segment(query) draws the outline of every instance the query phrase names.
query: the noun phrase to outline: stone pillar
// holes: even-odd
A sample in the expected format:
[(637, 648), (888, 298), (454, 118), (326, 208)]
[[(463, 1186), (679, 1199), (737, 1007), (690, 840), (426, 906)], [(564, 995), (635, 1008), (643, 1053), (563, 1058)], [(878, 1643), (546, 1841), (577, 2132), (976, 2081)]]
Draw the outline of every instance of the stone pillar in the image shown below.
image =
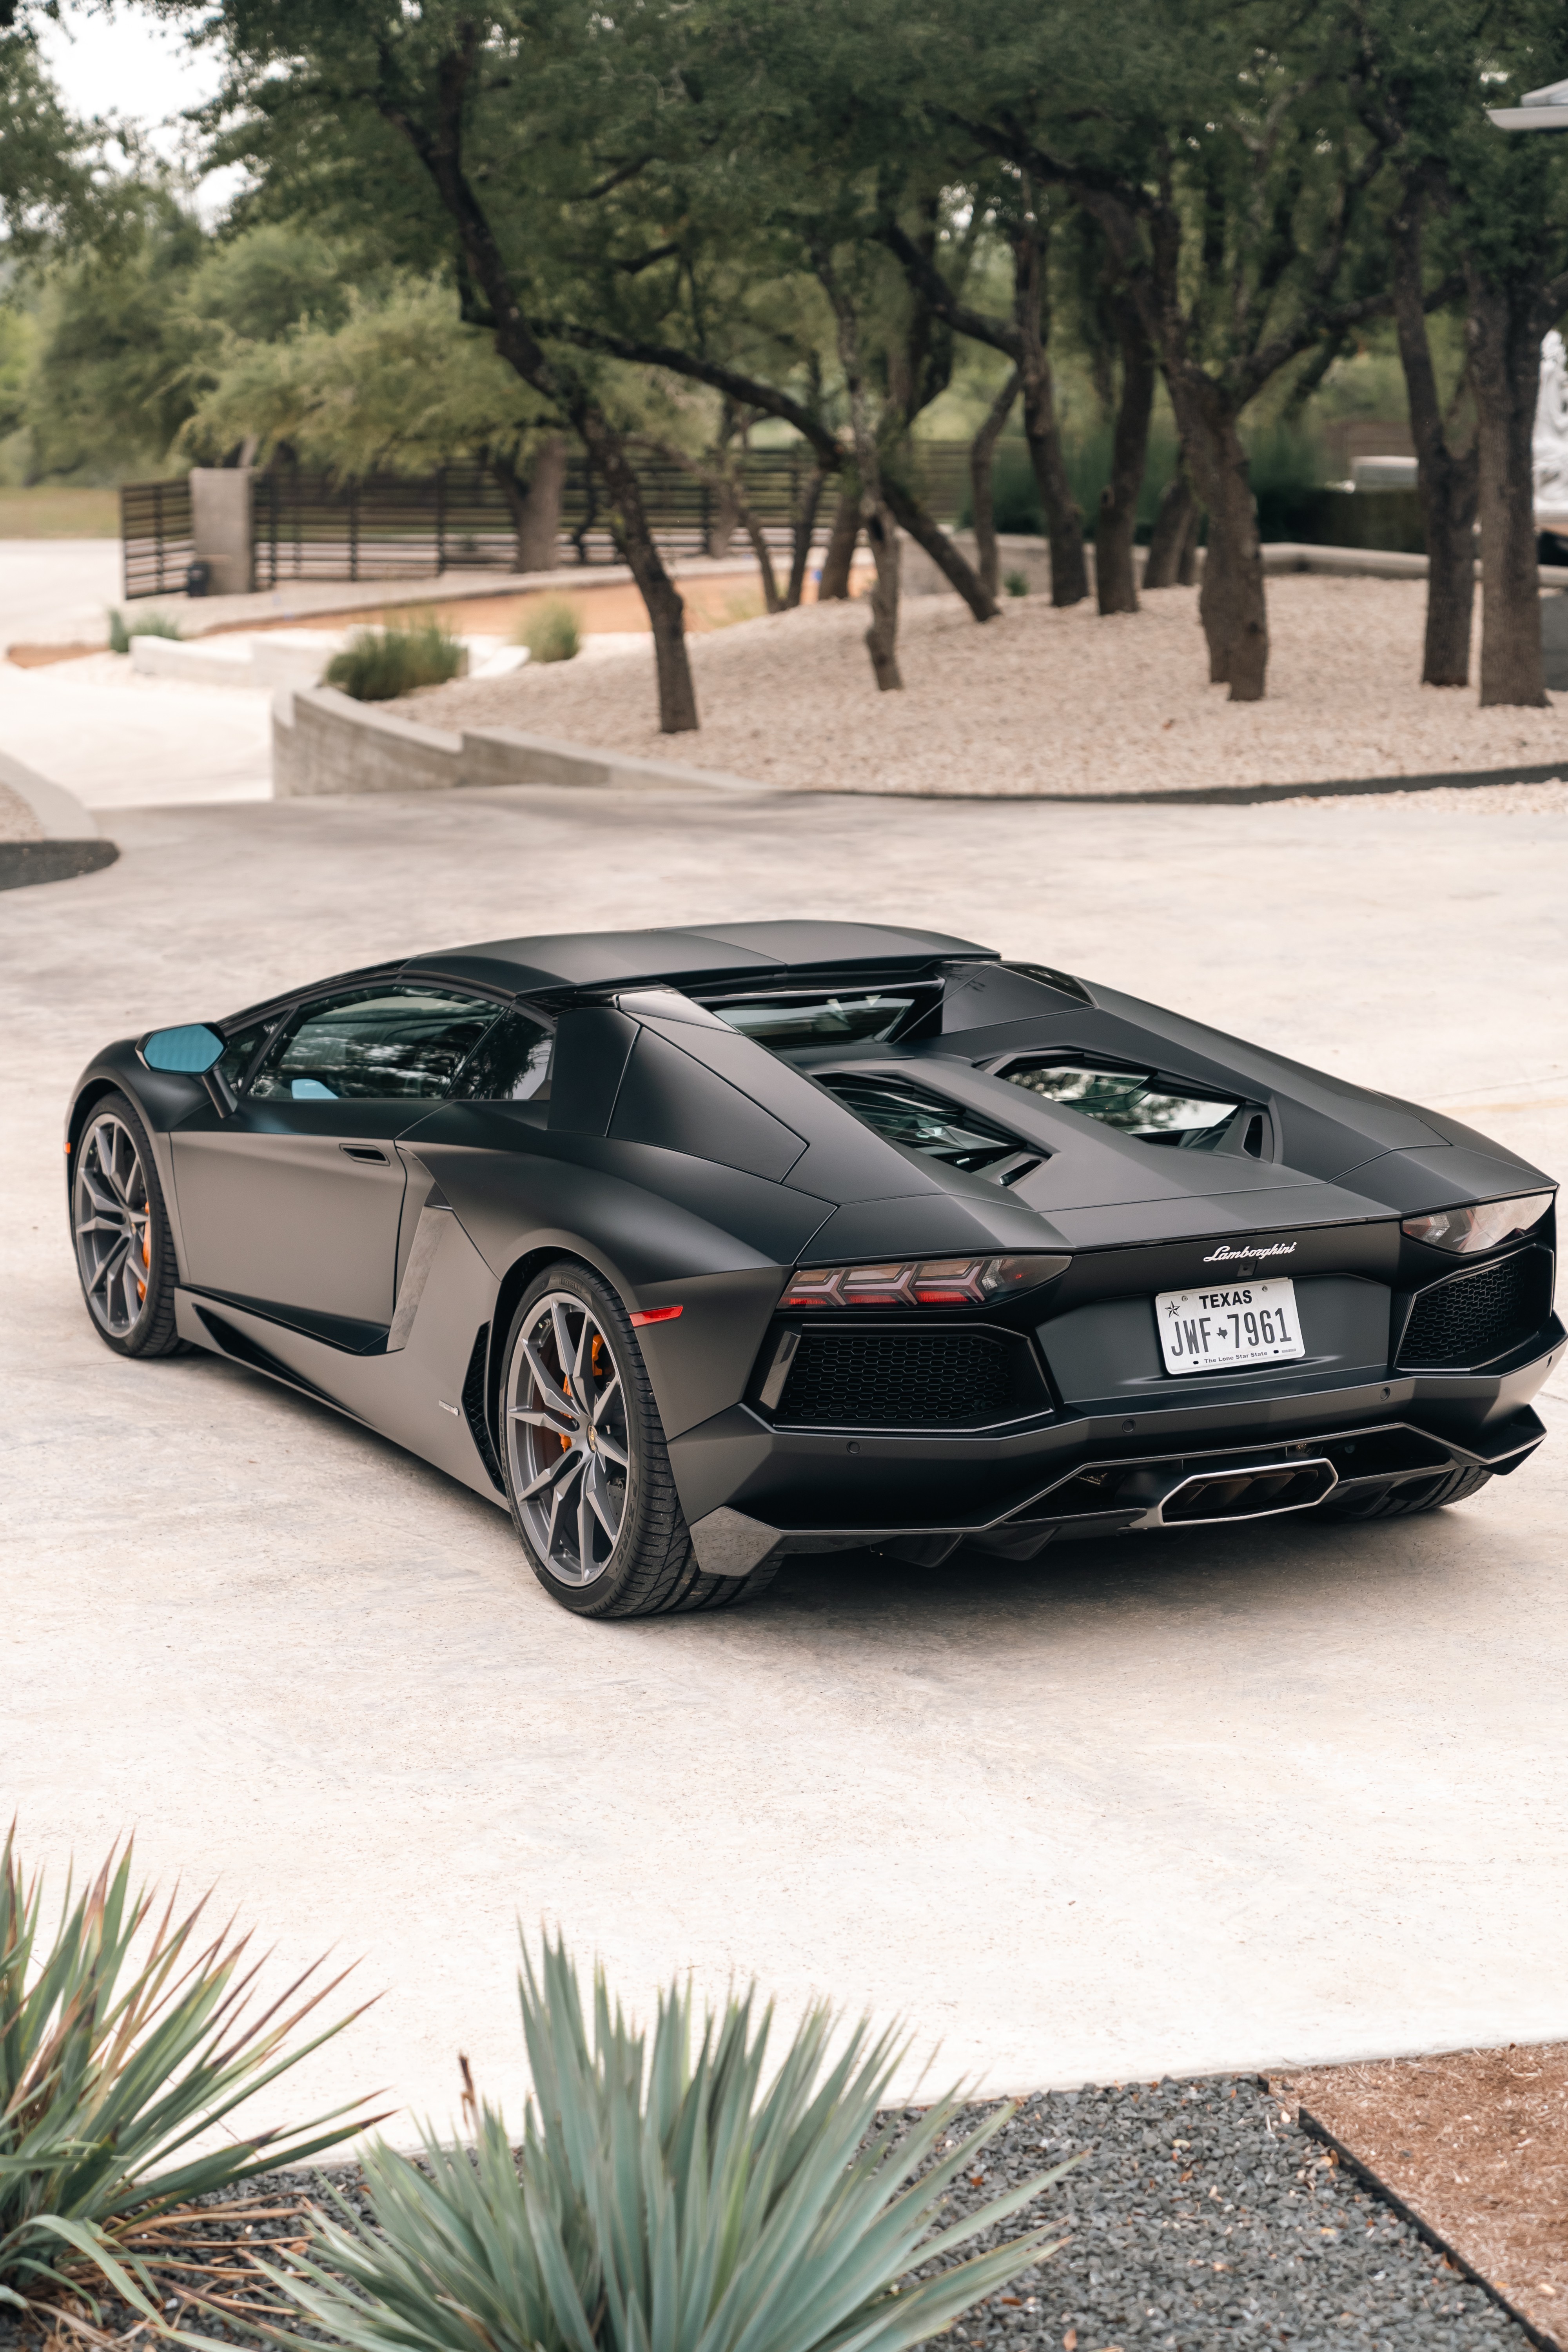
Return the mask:
[(248, 467), (192, 468), (190, 476), (194, 554), (211, 567), (210, 593), (216, 594), (249, 593), (252, 588), (252, 472)]

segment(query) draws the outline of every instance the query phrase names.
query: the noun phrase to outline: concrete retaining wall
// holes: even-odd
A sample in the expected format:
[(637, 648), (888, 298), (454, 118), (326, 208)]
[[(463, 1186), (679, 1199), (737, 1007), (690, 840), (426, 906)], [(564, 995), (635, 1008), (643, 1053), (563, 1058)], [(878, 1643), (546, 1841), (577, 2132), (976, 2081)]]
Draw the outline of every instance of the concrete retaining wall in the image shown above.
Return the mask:
[(360, 703), (332, 688), (321, 688), (276, 696), (273, 715), (273, 790), (279, 798), (525, 784), (652, 790), (698, 787), (753, 792), (764, 789), (751, 779), (668, 761), (643, 759), (499, 728), (451, 733), (394, 716), (376, 705)]

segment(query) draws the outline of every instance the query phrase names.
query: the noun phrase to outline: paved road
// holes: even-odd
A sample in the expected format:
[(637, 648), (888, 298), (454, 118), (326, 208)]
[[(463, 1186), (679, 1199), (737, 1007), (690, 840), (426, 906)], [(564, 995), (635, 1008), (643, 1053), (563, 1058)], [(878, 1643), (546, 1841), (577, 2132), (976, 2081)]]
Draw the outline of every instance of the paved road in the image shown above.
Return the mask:
[(555, 1918), (637, 1999), (679, 1966), (710, 1988), (755, 1969), (793, 2010), (815, 1989), (904, 2018), (941, 2065), (1010, 2087), (1568, 2034), (1568, 1614), (1562, 1590), (1568, 1454), (1561, 1444), (1470, 1505), (1412, 1525), (1351, 1530), (1302, 1523), (1051, 1551), (1030, 1568), (959, 1561), (926, 1576), (863, 1560), (801, 1562), (756, 1612), (707, 1622), (590, 1627), (552, 1608), (523, 1569), (502, 1515), (356, 1429), (216, 1361), (125, 1366), (91, 1339), (74, 1289), (58, 1182), (58, 1120), (68, 1081), (96, 1041), (153, 1023), (225, 1011), (292, 980), (408, 948), (531, 928), (820, 912), (927, 921), (1117, 982), (1376, 1086), (1446, 1101), (1552, 1168), (1568, 1167), (1563, 817), (1505, 818), (1388, 803), (1177, 812), (529, 793), (118, 813), (121, 861), (100, 875), (0, 900), (7, 1312), (0, 1334), (6, 1435), (0, 1784), (32, 1855), (87, 1862), (132, 1822), (149, 1866), (222, 1887), (289, 1959), (332, 1943), (385, 1999), (310, 2070), (313, 2095), (384, 2084), (415, 2111), (451, 2112), (458, 2048), (510, 2099), (521, 2079), (510, 1990), (514, 1916)]

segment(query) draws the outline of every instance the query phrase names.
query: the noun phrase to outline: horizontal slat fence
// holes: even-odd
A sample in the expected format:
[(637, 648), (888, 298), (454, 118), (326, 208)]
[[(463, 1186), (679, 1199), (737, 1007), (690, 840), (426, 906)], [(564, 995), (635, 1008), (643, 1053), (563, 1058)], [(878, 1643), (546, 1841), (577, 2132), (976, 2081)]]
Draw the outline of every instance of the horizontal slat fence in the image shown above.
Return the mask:
[(171, 480), (123, 486), (120, 491), (122, 553), (122, 589), (126, 601), (160, 593), (184, 593), (186, 569), (194, 558), (191, 496), (188, 477)]
[[(258, 472), (253, 480), (253, 580), (256, 590), (268, 590), (285, 581), (364, 582), (414, 578), (460, 569), (510, 571), (516, 564), (516, 527), (501, 485), (484, 468), (450, 467), (423, 478), (378, 475), (351, 479), (287, 468)], [(191, 556), (189, 486), (173, 481), (130, 486), (121, 491), (127, 599), (182, 587)], [(706, 554), (725, 520), (723, 491), (669, 461), (642, 459), (637, 467), (649, 518), (662, 552), (675, 560)], [(783, 551), (803, 509), (815, 467), (805, 447), (751, 453), (742, 467), (746, 501), (772, 543)], [(621, 561), (607, 518), (605, 494), (579, 458), (568, 466), (562, 509), (563, 562), (594, 565)], [(967, 450), (963, 444), (917, 444), (910, 468), (913, 486), (938, 520), (954, 520), (968, 492)], [(821, 529), (830, 512), (831, 485), (816, 518)]]

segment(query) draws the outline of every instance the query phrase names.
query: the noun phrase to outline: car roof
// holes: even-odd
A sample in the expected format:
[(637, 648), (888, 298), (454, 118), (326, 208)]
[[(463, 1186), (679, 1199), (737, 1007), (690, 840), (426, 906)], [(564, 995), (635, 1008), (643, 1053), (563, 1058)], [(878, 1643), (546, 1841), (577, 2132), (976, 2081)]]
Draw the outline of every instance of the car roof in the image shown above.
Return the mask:
[(998, 951), (948, 935), (887, 926), (803, 920), (783, 920), (730, 925), (542, 935), (482, 942), (412, 959), (402, 968), (405, 976), (445, 977), (512, 988), (521, 994), (542, 990), (595, 988), (643, 982), (714, 982), (727, 979), (770, 981), (799, 971), (803, 976), (865, 968), (880, 971), (898, 966), (913, 971), (943, 959), (994, 961)]

